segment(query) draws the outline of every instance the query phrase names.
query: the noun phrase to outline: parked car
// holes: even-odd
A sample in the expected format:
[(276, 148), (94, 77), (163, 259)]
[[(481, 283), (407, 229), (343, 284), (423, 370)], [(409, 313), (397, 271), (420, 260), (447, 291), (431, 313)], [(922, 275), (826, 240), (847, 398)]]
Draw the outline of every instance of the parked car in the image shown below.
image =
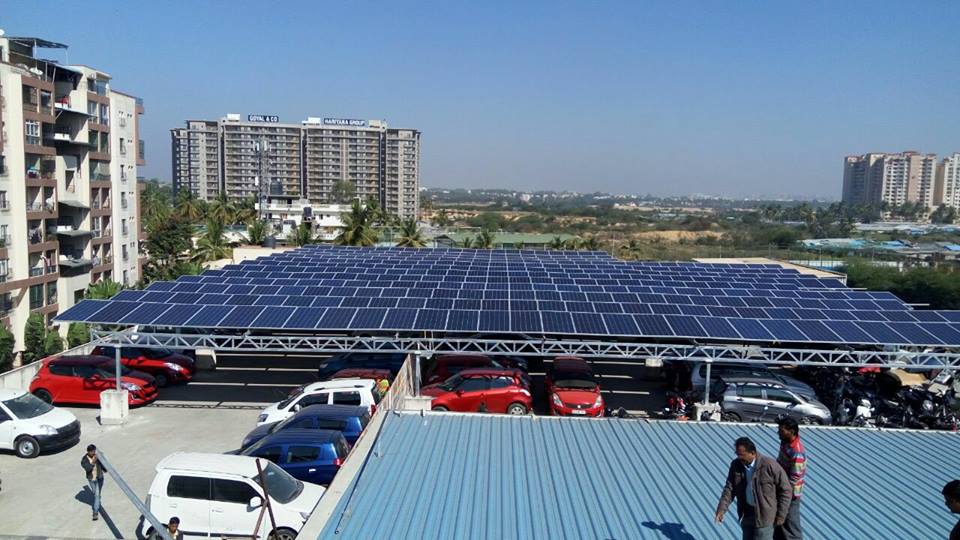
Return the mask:
[(427, 384), (433, 384), (445, 381), (454, 375), (465, 369), (478, 369), (482, 368), (495, 369), (507, 369), (505, 365), (488, 356), (471, 354), (451, 354), (437, 356), (429, 367), (423, 374), (422, 379)]
[(432, 409), (438, 411), (481, 412), (516, 414), (526, 414), (533, 406), (532, 396), (520, 370), (512, 370), (484, 368), (480, 369), (464, 369), (443, 382), (423, 387), (420, 391), (422, 395), (432, 397)]
[(592, 369), (588, 363), (580, 357), (557, 357), (546, 371), (545, 380), (546, 388), (552, 414), (560, 416), (602, 416), (605, 409), (604, 402), (599, 385), (596, 381)]
[(0, 389), (0, 449), (14, 450), (21, 458), (34, 458), (42, 451), (51, 451), (72, 446), (79, 442), (81, 430), (79, 421), (71, 412), (55, 407), (27, 392), (22, 390)]
[[(795, 392), (813, 399), (817, 399), (816, 393), (810, 385), (788, 375), (772, 370), (763, 364), (724, 363), (713, 363), (711, 371), (711, 378), (740, 377), (753, 376), (767, 380), (772, 379), (776, 381)], [(691, 389), (703, 392), (706, 378), (706, 363), (695, 363), (691, 373)]]
[(722, 419), (730, 421), (747, 421), (774, 422), (781, 417), (789, 416), (804, 424), (830, 424), (832, 420), (830, 410), (820, 402), (797, 393), (781, 384), (767, 383), (757, 383), (754, 378), (740, 378), (733, 377), (724, 379), (726, 387), (721, 399)]
[[(261, 516), (264, 494), (256, 458), (245, 456), (178, 452), (165, 457), (156, 467), (156, 473), (146, 498), (146, 506), (159, 521), (166, 524), (173, 515), (179, 517), (185, 531), (192, 536), (227, 536), (269, 538), (277, 540), (293, 540), (319, 501), (325, 490), (320, 486), (297, 480), (278, 466), (266, 460), (260, 460), (264, 481), (269, 494), (272, 517), (268, 519)], [(153, 532), (148, 520), (144, 520), (140, 532), (146, 538)], [(271, 530), (272, 520), (277, 525)]]
[(330, 379), (337, 372), (344, 369), (385, 369), (390, 371), (392, 376), (396, 376), (400, 369), (406, 357), (406, 353), (347, 353), (333, 356), (320, 362), (318, 373), (318, 380), (323, 381)]
[[(130, 368), (154, 375), (157, 387), (164, 387), (172, 383), (185, 383), (192, 379), (196, 369), (194, 360), (188, 356), (176, 353), (168, 349), (156, 349), (133, 347), (121, 347), (121, 364)], [(92, 353), (115, 359), (115, 347), (109, 346), (97, 346)]]
[(313, 383), (302, 387), (294, 394), (282, 401), (271, 405), (264, 409), (258, 419), (258, 425), (284, 420), (305, 407), (318, 404), (330, 404), (364, 406), (372, 413), (380, 399), (379, 394), (376, 390), (376, 382), (369, 379), (340, 379)]
[[(101, 391), (116, 389), (114, 360), (100, 356), (61, 356), (42, 360), (43, 364), (31, 382), (29, 391), (42, 400), (52, 404), (62, 403), (99, 405)], [(158, 394), (153, 378), (149, 374), (125, 369), (121, 370), (121, 388), (129, 391), (128, 401), (131, 406), (143, 405), (154, 401)]]
[(320, 485), (328, 485), (339, 470), (349, 451), (349, 445), (340, 431), (332, 430), (300, 429), (287, 429), (269, 435), (243, 451), (242, 455), (264, 458), (278, 465), (292, 476), (300, 480)]
[(367, 408), (363, 406), (331, 405), (323, 404), (304, 407), (297, 413), (283, 421), (260, 425), (245, 436), (241, 445), (241, 450), (249, 447), (268, 435), (287, 429), (323, 429), (340, 431), (351, 446), (355, 443), (370, 420), (370, 414)]

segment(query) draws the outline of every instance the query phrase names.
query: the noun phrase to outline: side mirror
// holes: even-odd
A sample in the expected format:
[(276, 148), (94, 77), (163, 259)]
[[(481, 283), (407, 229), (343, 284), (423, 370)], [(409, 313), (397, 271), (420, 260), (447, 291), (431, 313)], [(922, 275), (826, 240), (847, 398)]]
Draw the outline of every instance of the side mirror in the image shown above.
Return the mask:
[(254, 496), (249, 500), (248, 504), (250, 508), (259, 508), (263, 503), (263, 499), (259, 496)]
[(302, 407), (299, 403), (296, 403), (292, 408), (293, 411), (296, 412), (300, 411)]

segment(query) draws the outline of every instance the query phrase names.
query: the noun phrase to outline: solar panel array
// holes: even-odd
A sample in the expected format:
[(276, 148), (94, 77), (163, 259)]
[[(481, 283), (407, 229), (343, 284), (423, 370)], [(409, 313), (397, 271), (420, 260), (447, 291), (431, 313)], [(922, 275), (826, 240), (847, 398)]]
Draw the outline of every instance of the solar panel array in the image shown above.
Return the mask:
[(739, 341), (874, 344), (942, 346), (960, 345), (960, 311), (916, 311), (888, 292), (852, 291), (835, 279), (822, 279), (777, 265), (639, 262), (619, 261), (602, 252), (497, 250), (359, 248), (313, 246), (204, 272), (201, 276), (184, 276), (173, 282), (156, 282), (143, 291), (125, 290), (109, 301), (84, 301), (58, 316), (60, 321), (215, 329), (336, 332), (487, 332), (578, 336)]

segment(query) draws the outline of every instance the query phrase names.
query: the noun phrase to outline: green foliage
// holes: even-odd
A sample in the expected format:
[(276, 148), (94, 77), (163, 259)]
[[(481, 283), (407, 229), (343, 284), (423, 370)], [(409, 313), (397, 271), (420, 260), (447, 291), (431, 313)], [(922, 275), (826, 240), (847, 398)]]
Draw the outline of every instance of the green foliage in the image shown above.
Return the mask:
[(13, 355), (15, 344), (15, 336), (6, 326), (0, 325), (0, 373), (6, 372), (12, 369), (14, 355)]
[(168, 184), (162, 184), (156, 179), (151, 179), (145, 183), (140, 195), (140, 217), (145, 226), (156, 222), (165, 220), (169, 218), (174, 211), (172, 187)]
[(63, 341), (59, 334), (56, 330), (48, 330), (47, 334), (45, 335), (43, 343), (44, 353), (44, 357), (53, 355), (61, 352), (64, 350)]
[(479, 249), (493, 249), (495, 246), (495, 234), (488, 229), (484, 229), (473, 239), (473, 247)]
[(37, 313), (32, 313), (29, 317), (26, 323), (24, 333), (24, 340), (23, 363), (28, 364), (38, 361), (46, 356), (46, 345), (45, 340), (47, 330), (44, 323), (43, 317)]
[(101, 279), (95, 283), (89, 284), (83, 296), (88, 299), (92, 299), (105, 300), (111, 298), (120, 292), (123, 287), (118, 283), (108, 279)]
[(564, 249), (564, 242), (561, 237), (557, 236), (551, 240), (549, 244), (549, 248), (553, 250), (560, 250)]
[(67, 343), (69, 348), (73, 348), (89, 342), (89, 330), (86, 324), (74, 322), (69, 324), (67, 336)]
[(158, 223), (152, 224), (147, 232), (147, 239), (145, 243), (145, 249), (149, 258), (144, 273), (147, 281), (162, 280), (171, 280), (182, 274), (177, 273), (178, 264), (189, 252), (192, 246), (193, 226), (183, 218), (172, 216), (171, 218)]
[(421, 248), (426, 246), (426, 242), (421, 231), (418, 226), (416, 220), (411, 218), (403, 221), (401, 224), (400, 237), (397, 243), (397, 247), (404, 247)]
[(940, 205), (930, 216), (931, 222), (937, 224), (952, 224), (958, 219), (957, 210), (953, 207), (945, 205)]
[(242, 224), (250, 225), (254, 223), (258, 220), (258, 213), (256, 209), (256, 196), (252, 195), (238, 202), (235, 206), (234, 222)]
[(502, 230), (506, 227), (507, 222), (501, 214), (492, 212), (486, 212), (467, 220), (467, 221), (470, 226), (488, 230)]
[(305, 245), (311, 244), (315, 241), (312, 230), (309, 223), (303, 222), (301, 224), (290, 232), (287, 237), (287, 243), (292, 246), (301, 247)]
[(206, 229), (204, 233), (198, 241), (191, 256), (191, 261), (201, 263), (213, 261), (228, 258), (232, 256), (232, 249), (228, 244), (226, 240), (224, 222), (213, 218), (208, 217), (206, 221)]
[(256, 220), (247, 225), (247, 240), (252, 245), (261, 246), (270, 232), (270, 226), (266, 221), (260, 220)]
[(206, 213), (206, 204), (188, 191), (182, 191), (178, 196), (176, 203), (175, 214), (180, 218), (184, 220), (188, 223), (195, 223), (200, 221)]
[(446, 227), (450, 225), (451, 221), (448, 213), (446, 209), (440, 209), (434, 216), (432, 220), (434, 225), (441, 228)]
[(374, 224), (386, 218), (377, 204), (371, 200), (365, 205), (355, 200), (351, 205), (351, 209), (349, 213), (343, 216), (344, 227), (334, 242), (339, 245), (360, 246), (374, 246), (379, 238), (379, 234)]
[(346, 204), (356, 199), (356, 187), (355, 183), (348, 180), (340, 180), (335, 182), (332, 188), (331, 195), (332, 201), (337, 204)]
[(859, 287), (875, 290), (889, 291), (909, 303), (929, 304), (931, 309), (950, 310), (960, 309), (960, 279), (955, 272), (948, 270), (922, 267), (900, 271), (895, 268), (878, 266), (856, 261), (846, 265), (845, 271), (848, 277), (848, 286)]
[(229, 201), (225, 193), (220, 193), (216, 199), (207, 206), (206, 215), (206, 221), (208, 228), (211, 221), (221, 224), (221, 228), (227, 224), (231, 224), (235, 222), (237, 217), (237, 208), (232, 201)]

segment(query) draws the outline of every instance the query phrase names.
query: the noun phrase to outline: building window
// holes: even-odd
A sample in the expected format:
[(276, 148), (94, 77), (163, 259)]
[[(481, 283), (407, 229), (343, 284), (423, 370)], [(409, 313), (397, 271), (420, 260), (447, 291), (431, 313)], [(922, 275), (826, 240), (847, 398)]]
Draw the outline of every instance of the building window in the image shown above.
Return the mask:
[(122, 137), (119, 140), (119, 151), (121, 155), (126, 155), (126, 139)]
[(43, 306), (43, 285), (32, 285), (29, 290), (29, 303), (30, 309), (35, 309), (39, 308)]
[(123, 270), (123, 277), (122, 281), (124, 286), (128, 286), (129, 284), (129, 275), (128, 270)]
[(25, 130), (26, 144), (35, 145), (40, 145), (40, 136), (41, 132), (40, 123), (35, 121), (25, 121)]
[(97, 104), (98, 103), (90, 101), (92, 102), (88, 102), (88, 113), (90, 116), (97, 117), (98, 115), (98, 109)]

